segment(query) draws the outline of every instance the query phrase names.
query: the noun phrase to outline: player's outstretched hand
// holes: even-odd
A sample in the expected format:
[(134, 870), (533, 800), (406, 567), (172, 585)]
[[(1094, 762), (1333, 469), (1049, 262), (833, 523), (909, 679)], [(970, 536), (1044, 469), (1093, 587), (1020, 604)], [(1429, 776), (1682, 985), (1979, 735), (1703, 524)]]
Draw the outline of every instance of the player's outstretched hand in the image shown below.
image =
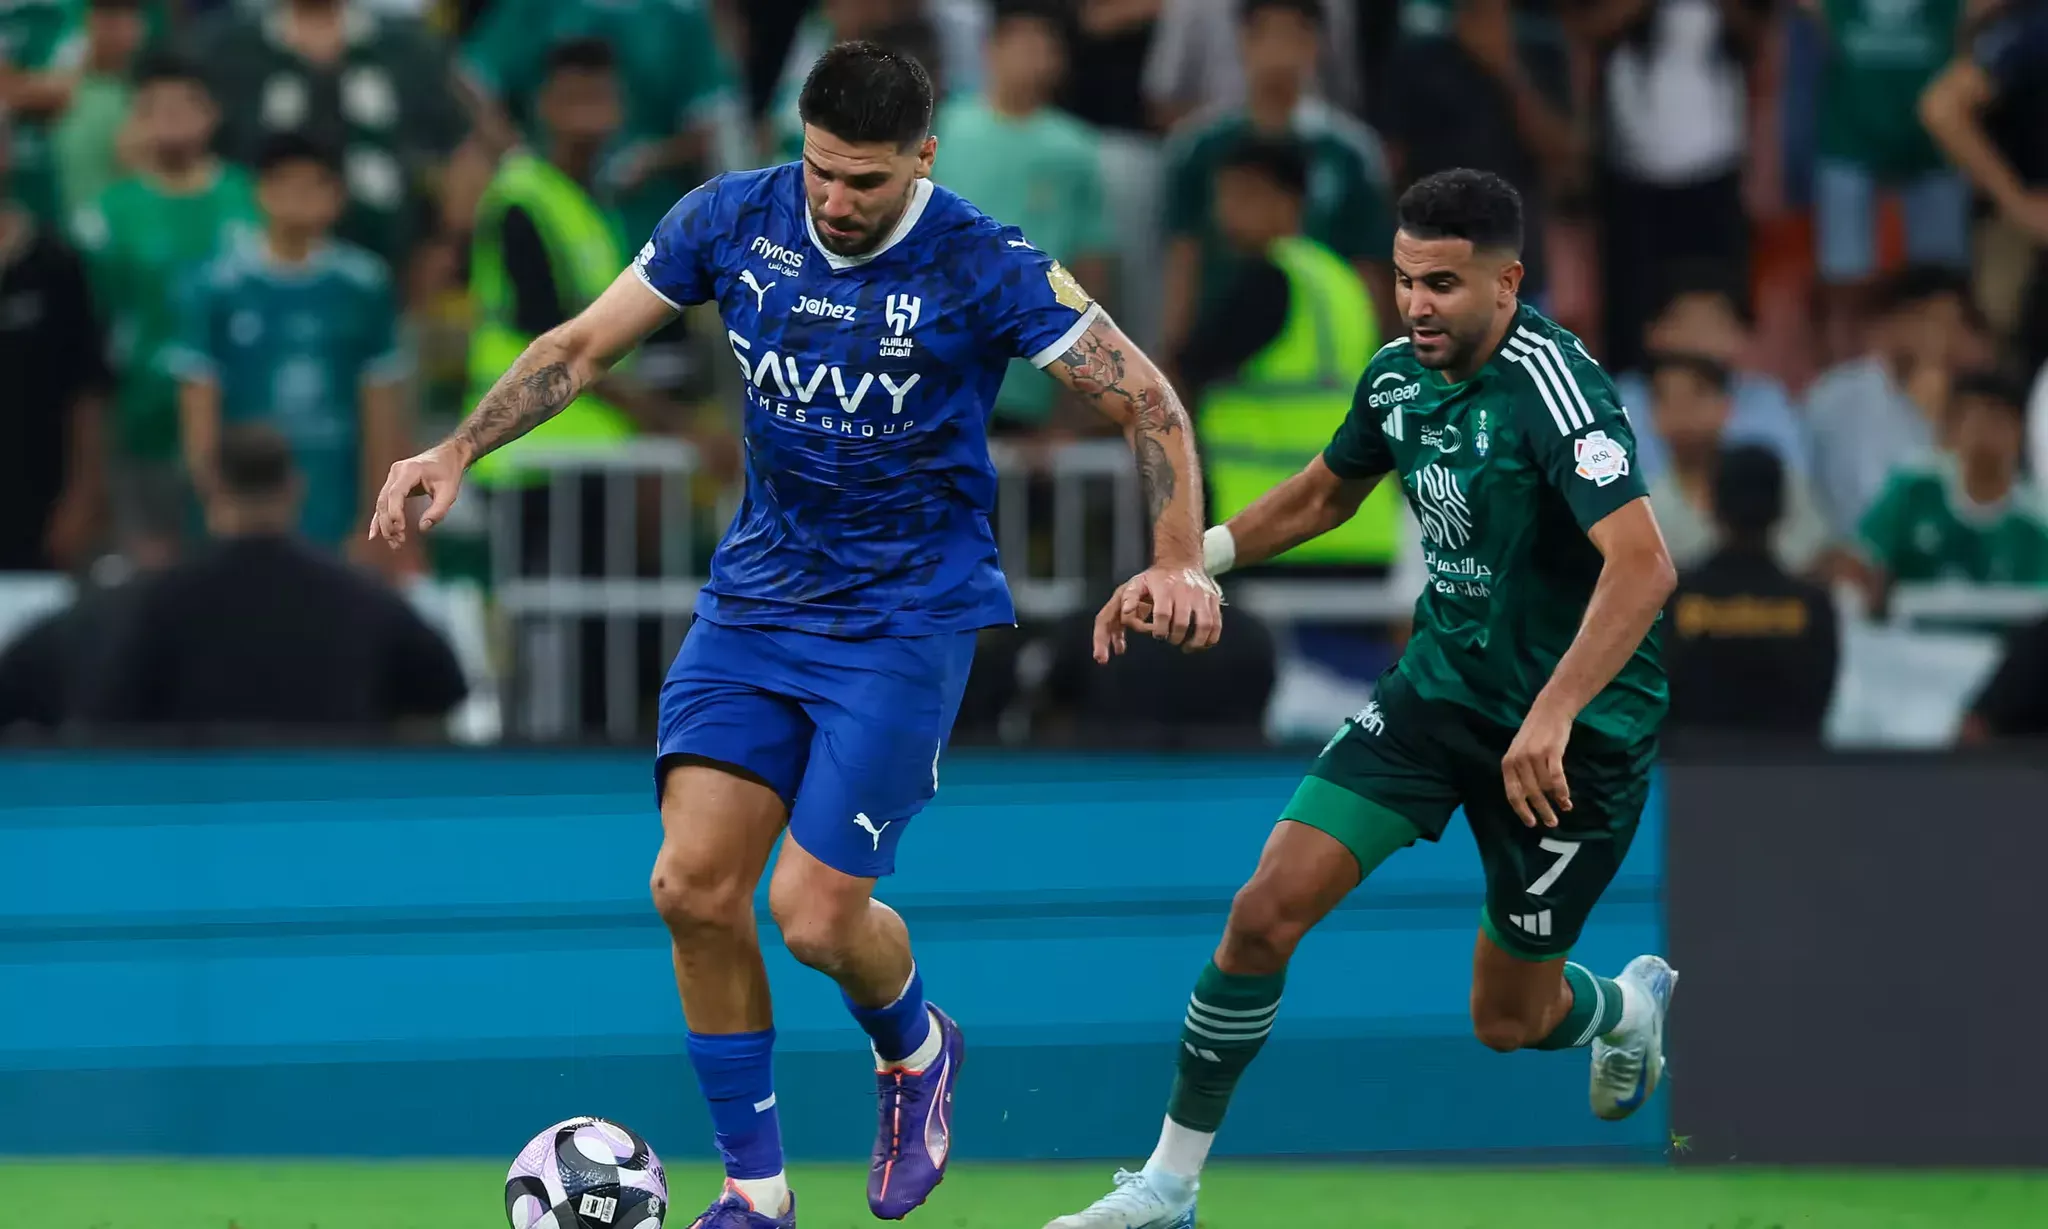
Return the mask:
[(1127, 630), (1135, 630), (1181, 647), (1185, 651), (1198, 651), (1213, 646), (1220, 637), (1222, 594), (1215, 581), (1199, 568), (1154, 567), (1121, 585), (1099, 611), (1094, 626), (1094, 657), (1100, 664), (1125, 651)]
[(445, 517), (458, 496), (465, 467), (461, 457), (445, 442), (410, 458), (394, 463), (376, 502), (367, 540), (374, 541), (382, 538), (393, 550), (403, 545), (407, 535), (406, 502), (413, 494), (423, 491), (431, 501), (420, 519), (420, 528), (424, 532)]
[(1532, 709), (1514, 738), (1503, 761), (1504, 790), (1508, 802), (1527, 827), (1558, 827), (1557, 810), (1569, 812), (1572, 808), (1563, 762), (1572, 726), (1572, 716), (1556, 714), (1541, 708)]

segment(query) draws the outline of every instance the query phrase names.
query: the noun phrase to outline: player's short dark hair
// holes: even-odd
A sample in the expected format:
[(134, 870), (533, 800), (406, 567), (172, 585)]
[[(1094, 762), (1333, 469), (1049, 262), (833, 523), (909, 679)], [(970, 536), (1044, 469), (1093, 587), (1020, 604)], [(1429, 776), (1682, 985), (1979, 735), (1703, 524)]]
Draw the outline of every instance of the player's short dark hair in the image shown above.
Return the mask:
[(146, 53), (138, 59), (131, 72), (134, 88), (138, 89), (157, 84), (189, 84), (201, 89), (207, 88), (205, 79), (196, 61), (172, 50), (158, 49)]
[(244, 423), (223, 428), (216, 454), (219, 480), (223, 492), (231, 496), (246, 498), (274, 498), (288, 492), (296, 476), (296, 467), (289, 441), (275, 427), (262, 423)]
[(1230, 147), (1218, 165), (1219, 170), (1240, 170), (1255, 173), (1297, 198), (1306, 198), (1310, 171), (1308, 155), (1300, 143), (1292, 138), (1280, 137), (1249, 136)]
[(260, 177), (289, 166), (306, 164), (316, 165), (337, 179), (343, 176), (342, 160), (338, 151), (330, 145), (302, 132), (284, 131), (267, 136), (259, 146), (252, 164)]
[(1659, 297), (1651, 318), (1661, 317), (1682, 299), (1708, 296), (1721, 300), (1737, 318), (1746, 324), (1753, 322), (1746, 286), (1739, 270), (1730, 269), (1725, 263), (1698, 259), (1688, 259), (1676, 263), (1668, 270), (1659, 289)]
[(603, 38), (587, 37), (561, 40), (549, 48), (544, 64), (545, 76), (551, 78), (560, 72), (611, 73), (617, 70), (618, 57), (611, 44)]
[(1874, 305), (1878, 314), (1884, 315), (1913, 308), (1944, 297), (1955, 297), (1967, 304), (1971, 302), (1969, 282), (1963, 273), (1936, 266), (1907, 266), (1881, 281), (1874, 296)]
[(1401, 195), (1397, 207), (1398, 228), (1416, 240), (1459, 239), (1470, 241), (1475, 249), (1509, 250), (1519, 255), (1523, 241), (1523, 210), (1520, 195), (1506, 180), (1491, 172), (1462, 168), (1436, 172), (1415, 182)]
[(1710, 356), (1694, 352), (1652, 352), (1648, 357), (1648, 374), (1652, 380), (1662, 371), (1679, 371), (1692, 375), (1708, 385), (1714, 391), (1725, 396), (1732, 391), (1732, 373), (1726, 364)]
[(928, 135), (932, 121), (933, 85), (923, 65), (912, 56), (871, 41), (858, 40), (833, 46), (818, 59), (806, 78), (799, 99), (800, 119), (807, 126), (816, 126), (850, 143), (887, 142), (903, 150), (915, 145)]
[(1249, 23), (1258, 13), (1269, 10), (1277, 10), (1297, 13), (1320, 29), (1326, 24), (1326, 13), (1321, 0), (1239, 0), (1238, 9), (1240, 23)]
[(1762, 445), (1744, 444), (1729, 447), (1721, 453), (1713, 485), (1713, 507), (1715, 518), (1732, 534), (1754, 540), (1766, 536), (1783, 515), (1785, 500), (1785, 480), (1783, 464), (1775, 453)]
[(2023, 421), (2026, 417), (2029, 385), (2019, 374), (2004, 367), (1960, 371), (1952, 380), (1950, 391), (1952, 398), (1970, 397), (2006, 410)]

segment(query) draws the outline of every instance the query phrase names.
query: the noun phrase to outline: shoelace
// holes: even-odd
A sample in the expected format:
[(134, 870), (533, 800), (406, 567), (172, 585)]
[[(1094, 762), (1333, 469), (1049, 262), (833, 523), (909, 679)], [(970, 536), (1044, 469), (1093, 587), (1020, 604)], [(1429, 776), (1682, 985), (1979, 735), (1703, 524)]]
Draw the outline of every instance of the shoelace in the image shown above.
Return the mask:
[(1115, 1189), (1096, 1202), (1094, 1209), (1121, 1212), (1136, 1212), (1147, 1211), (1162, 1203), (1143, 1181), (1143, 1173), (1119, 1169), (1114, 1176)]
[(1599, 1063), (1599, 1078), (1602, 1083), (1618, 1089), (1631, 1089), (1641, 1077), (1644, 1069), (1645, 1056), (1639, 1046), (1611, 1046), (1601, 1057)]
[(882, 1095), (887, 1113), (891, 1116), (892, 1125), (888, 1159), (891, 1163), (901, 1159), (903, 1140), (904, 1113), (907, 1103), (915, 1100), (915, 1092), (904, 1083), (904, 1072), (898, 1070), (887, 1074), (882, 1083)]

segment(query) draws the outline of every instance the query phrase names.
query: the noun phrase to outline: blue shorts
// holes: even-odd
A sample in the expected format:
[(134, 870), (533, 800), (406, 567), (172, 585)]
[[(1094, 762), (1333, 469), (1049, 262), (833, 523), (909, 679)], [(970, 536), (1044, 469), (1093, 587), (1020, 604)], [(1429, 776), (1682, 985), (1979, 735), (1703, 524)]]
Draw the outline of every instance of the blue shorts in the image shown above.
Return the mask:
[(857, 877), (880, 877), (894, 872), (896, 847), (906, 825), (936, 795), (939, 763), (964, 692), (978, 636), (971, 631), (907, 637), (848, 639), (792, 630), (722, 625), (698, 618), (691, 628), (661, 688), (656, 786), (679, 760), (702, 760), (734, 768), (774, 789), (788, 807), (790, 833), (802, 848), (832, 868)]

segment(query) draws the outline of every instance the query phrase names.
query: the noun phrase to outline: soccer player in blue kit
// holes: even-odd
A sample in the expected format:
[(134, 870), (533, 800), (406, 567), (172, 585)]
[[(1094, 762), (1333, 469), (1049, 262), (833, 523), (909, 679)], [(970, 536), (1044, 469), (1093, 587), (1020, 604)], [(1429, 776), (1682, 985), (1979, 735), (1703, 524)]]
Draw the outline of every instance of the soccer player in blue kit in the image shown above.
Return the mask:
[(779, 839), (770, 906), (791, 954), (834, 979), (875, 1051), (880, 1103), (868, 1198), (876, 1217), (902, 1219), (941, 1181), (951, 1149), (951, 1103), (963, 1055), (961, 1029), (927, 1001), (902, 918), (872, 895), (909, 823), (931, 799), (980, 629), (1015, 622), (988, 522), (997, 488), (984, 436), (991, 403), (1012, 357), (1027, 358), (1122, 425), (1133, 447), (1153, 534), (1155, 564), (1133, 582), (1151, 601), (1154, 634), (1191, 648), (1213, 644), (1220, 631), (1220, 593), (1202, 566), (1202, 483), (1187, 415), (1162, 376), (1058, 263), (932, 180), (932, 84), (914, 59), (858, 41), (827, 51), (803, 85), (804, 153), (801, 162), (716, 178), (679, 201), (628, 270), (586, 311), (534, 342), (450, 439), (392, 468), (370, 532), (395, 544), (405, 539), (407, 496), (427, 493), (422, 531), (446, 516), (468, 465), (560, 411), (634, 345), (689, 304), (716, 301), (745, 381), (746, 496), (715, 556), (694, 624), (662, 688), (656, 778), (665, 838), (652, 875), (653, 900), (669, 928), (692, 1058), (729, 1178), (695, 1229), (793, 1229), (796, 1206), (785, 1177), (771, 1074), (772, 1014), (751, 902)]

